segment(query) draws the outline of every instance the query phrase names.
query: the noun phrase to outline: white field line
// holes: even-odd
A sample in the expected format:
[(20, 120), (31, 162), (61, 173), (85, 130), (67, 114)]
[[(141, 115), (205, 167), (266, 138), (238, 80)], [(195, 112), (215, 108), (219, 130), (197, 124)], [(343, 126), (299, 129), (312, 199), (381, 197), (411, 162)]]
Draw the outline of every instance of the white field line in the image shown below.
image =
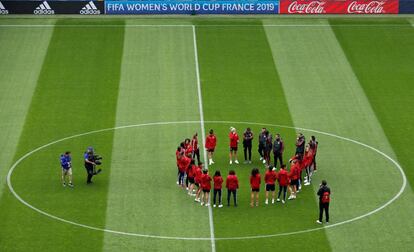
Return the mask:
[(200, 27), (281, 27), (279, 28), (288, 27), (296, 27), (300, 28), (313, 27), (352, 27), (371, 28), (386, 27), (393, 28), (397, 27), (404, 28), (411, 28), (405, 24), (206, 24), (202, 25), (180, 24), (123, 24), (116, 25), (108, 24), (93, 25), (89, 25), (81, 24), (77, 25), (41, 24), (0, 24), (0, 28), (52, 28), (56, 27), (71, 28), (117, 28), (117, 27), (121, 28), (125, 27), (129, 28), (152, 27), (191, 27), (195, 26)]
[[(24, 160), (33, 154), (54, 144), (71, 139), (93, 134), (109, 131), (123, 129), (149, 126), (183, 124), (197, 124), (201, 121), (173, 121), (171, 122), (156, 122), (139, 124), (122, 126), (91, 131), (62, 138), (46, 144), (35, 149), (27, 153), (18, 159), (10, 168), (7, 175), (7, 184), (9, 189), (16, 199), (29, 208), (52, 219), (73, 225), (93, 230), (128, 236), (175, 240), (211, 240), (211, 237), (192, 237), (164, 236), (134, 233), (101, 228), (83, 224), (68, 220), (54, 215), (37, 208), (20, 197), (14, 189), (11, 180), (11, 176), (18, 165)], [(407, 178), (401, 166), (389, 156), (383, 152), (371, 146), (355, 140), (330, 133), (311, 129), (275, 124), (252, 122), (215, 121), (205, 121), (209, 123), (246, 124), (277, 127), (294, 129), (316, 133), (336, 138), (341, 140), (348, 141), (372, 150), (384, 157), (394, 164), (397, 169), (400, 173), (402, 178), (402, 184), (398, 193), (384, 204), (377, 208), (367, 213), (347, 220), (332, 224), (309, 229), (301, 230), (290, 232), (262, 235), (257, 235), (233, 237), (223, 237), (215, 238), (215, 240), (237, 240), (254, 239), (275, 237), (293, 235), (311, 232), (319, 230), (332, 228), (338, 226), (356, 221), (374, 214), (380, 211), (391, 204), (401, 196), (405, 189), (407, 184)]]
[[(196, 36), (195, 26), (193, 24), (192, 29), (193, 36), (194, 54), (196, 72), (197, 84), (198, 98), (200, 118), (201, 133), (202, 141), (202, 146), (204, 161), (205, 168), (208, 169), (208, 162), (205, 147), (204, 149), (205, 143), (205, 127), (204, 120), (203, 107), (201, 89), (201, 84), (199, 71), (198, 54)], [(210, 232), (211, 242), (211, 246), (212, 252), (216, 252), (215, 243), (214, 226), (213, 219), (212, 208), (210, 203), (208, 207), (209, 217)], [(209, 204), (211, 201), (211, 197), (209, 197)]]

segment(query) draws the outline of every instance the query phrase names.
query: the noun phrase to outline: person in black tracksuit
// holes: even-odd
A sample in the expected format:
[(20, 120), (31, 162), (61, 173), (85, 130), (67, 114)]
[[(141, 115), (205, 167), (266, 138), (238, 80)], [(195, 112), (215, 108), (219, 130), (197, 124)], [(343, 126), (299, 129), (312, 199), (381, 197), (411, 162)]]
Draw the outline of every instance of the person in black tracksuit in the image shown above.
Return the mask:
[[(251, 163), (251, 157), (252, 151), (251, 153), (252, 147), (253, 133), (250, 128), (247, 128), (245, 132), (243, 134), (243, 142), (244, 152), (245, 164), (247, 163)], [(248, 158), (247, 156), (248, 153)]]
[(87, 184), (91, 184), (92, 182), (92, 177), (95, 175), (99, 174), (101, 171), (101, 169), (98, 169), (98, 171), (95, 171), (95, 168), (97, 164), (100, 164), (99, 160), (95, 160), (96, 156), (92, 147), (88, 147), (86, 152), (84, 154), (84, 164), (87, 174)]
[(296, 144), (296, 150), (295, 155), (298, 156), (299, 159), (302, 160), (304, 155), (305, 149), (305, 136), (301, 133), (299, 133), (297, 138), (296, 141), (295, 146)]
[(329, 207), (331, 190), (330, 189), (327, 185), (327, 181), (323, 180), (317, 193), (317, 194), (319, 197), (319, 218), (317, 221), (317, 223), (322, 224), (323, 211), (324, 212), (325, 210), (326, 222), (327, 223), (329, 223)]
[(259, 135), (259, 139), (258, 137), (259, 142), (258, 151), (260, 155), (260, 160), (263, 160), (264, 156), (264, 150), (266, 141), (266, 137), (265, 132), (266, 132), (266, 128), (262, 128), (261, 133)]
[(280, 134), (276, 134), (275, 140), (273, 144), (274, 163), (274, 167), (277, 167), (277, 160), (279, 160), (281, 167), (283, 164), (283, 157), (284, 145), (283, 141), (280, 136)]

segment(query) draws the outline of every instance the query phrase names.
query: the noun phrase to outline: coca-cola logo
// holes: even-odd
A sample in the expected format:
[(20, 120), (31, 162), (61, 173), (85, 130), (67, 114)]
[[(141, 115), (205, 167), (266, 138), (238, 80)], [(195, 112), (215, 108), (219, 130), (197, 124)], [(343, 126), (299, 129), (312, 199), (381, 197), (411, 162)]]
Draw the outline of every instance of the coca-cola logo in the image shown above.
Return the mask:
[(384, 8), (383, 6), (385, 2), (381, 1), (372, 1), (368, 3), (359, 3), (356, 1), (352, 1), (348, 6), (348, 13), (368, 14), (379, 14), (384, 13)]
[(293, 1), (288, 7), (288, 13), (296, 13), (315, 14), (319, 14), (324, 13), (326, 12), (324, 8), (325, 2), (316, 1), (312, 1), (308, 3), (298, 3), (298, 1)]

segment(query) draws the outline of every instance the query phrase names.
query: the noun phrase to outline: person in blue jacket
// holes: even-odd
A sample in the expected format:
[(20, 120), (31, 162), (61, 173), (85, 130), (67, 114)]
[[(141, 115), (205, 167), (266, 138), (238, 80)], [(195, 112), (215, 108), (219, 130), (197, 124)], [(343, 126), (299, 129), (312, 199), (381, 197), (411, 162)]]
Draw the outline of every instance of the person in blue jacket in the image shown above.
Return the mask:
[(60, 162), (62, 169), (62, 174), (61, 178), (63, 186), (66, 187), (66, 177), (70, 178), (69, 179), (69, 183), (67, 184), (71, 187), (73, 187), (72, 178), (72, 172), (71, 153), (68, 151), (65, 152), (65, 153), (60, 156)]

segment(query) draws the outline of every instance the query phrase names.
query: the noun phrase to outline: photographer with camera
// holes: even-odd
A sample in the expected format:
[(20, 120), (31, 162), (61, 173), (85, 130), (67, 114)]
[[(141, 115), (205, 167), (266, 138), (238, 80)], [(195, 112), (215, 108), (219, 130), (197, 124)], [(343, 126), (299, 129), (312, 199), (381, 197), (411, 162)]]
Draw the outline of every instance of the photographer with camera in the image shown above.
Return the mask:
[(96, 165), (101, 165), (101, 161), (99, 161), (103, 158), (99, 156), (94, 153), (94, 149), (92, 147), (88, 147), (87, 150), (84, 155), (84, 165), (86, 169), (87, 173), (87, 184), (91, 184), (92, 182), (92, 180), (91, 180), (93, 176), (98, 174), (103, 170), (99, 169), (96, 172)]
[(319, 197), (319, 218), (316, 222), (319, 224), (322, 224), (323, 211), (325, 211), (326, 219), (326, 223), (329, 223), (329, 207), (331, 190), (330, 189), (327, 185), (327, 184), (326, 180), (322, 180), (322, 182), (318, 191), (317, 194)]

